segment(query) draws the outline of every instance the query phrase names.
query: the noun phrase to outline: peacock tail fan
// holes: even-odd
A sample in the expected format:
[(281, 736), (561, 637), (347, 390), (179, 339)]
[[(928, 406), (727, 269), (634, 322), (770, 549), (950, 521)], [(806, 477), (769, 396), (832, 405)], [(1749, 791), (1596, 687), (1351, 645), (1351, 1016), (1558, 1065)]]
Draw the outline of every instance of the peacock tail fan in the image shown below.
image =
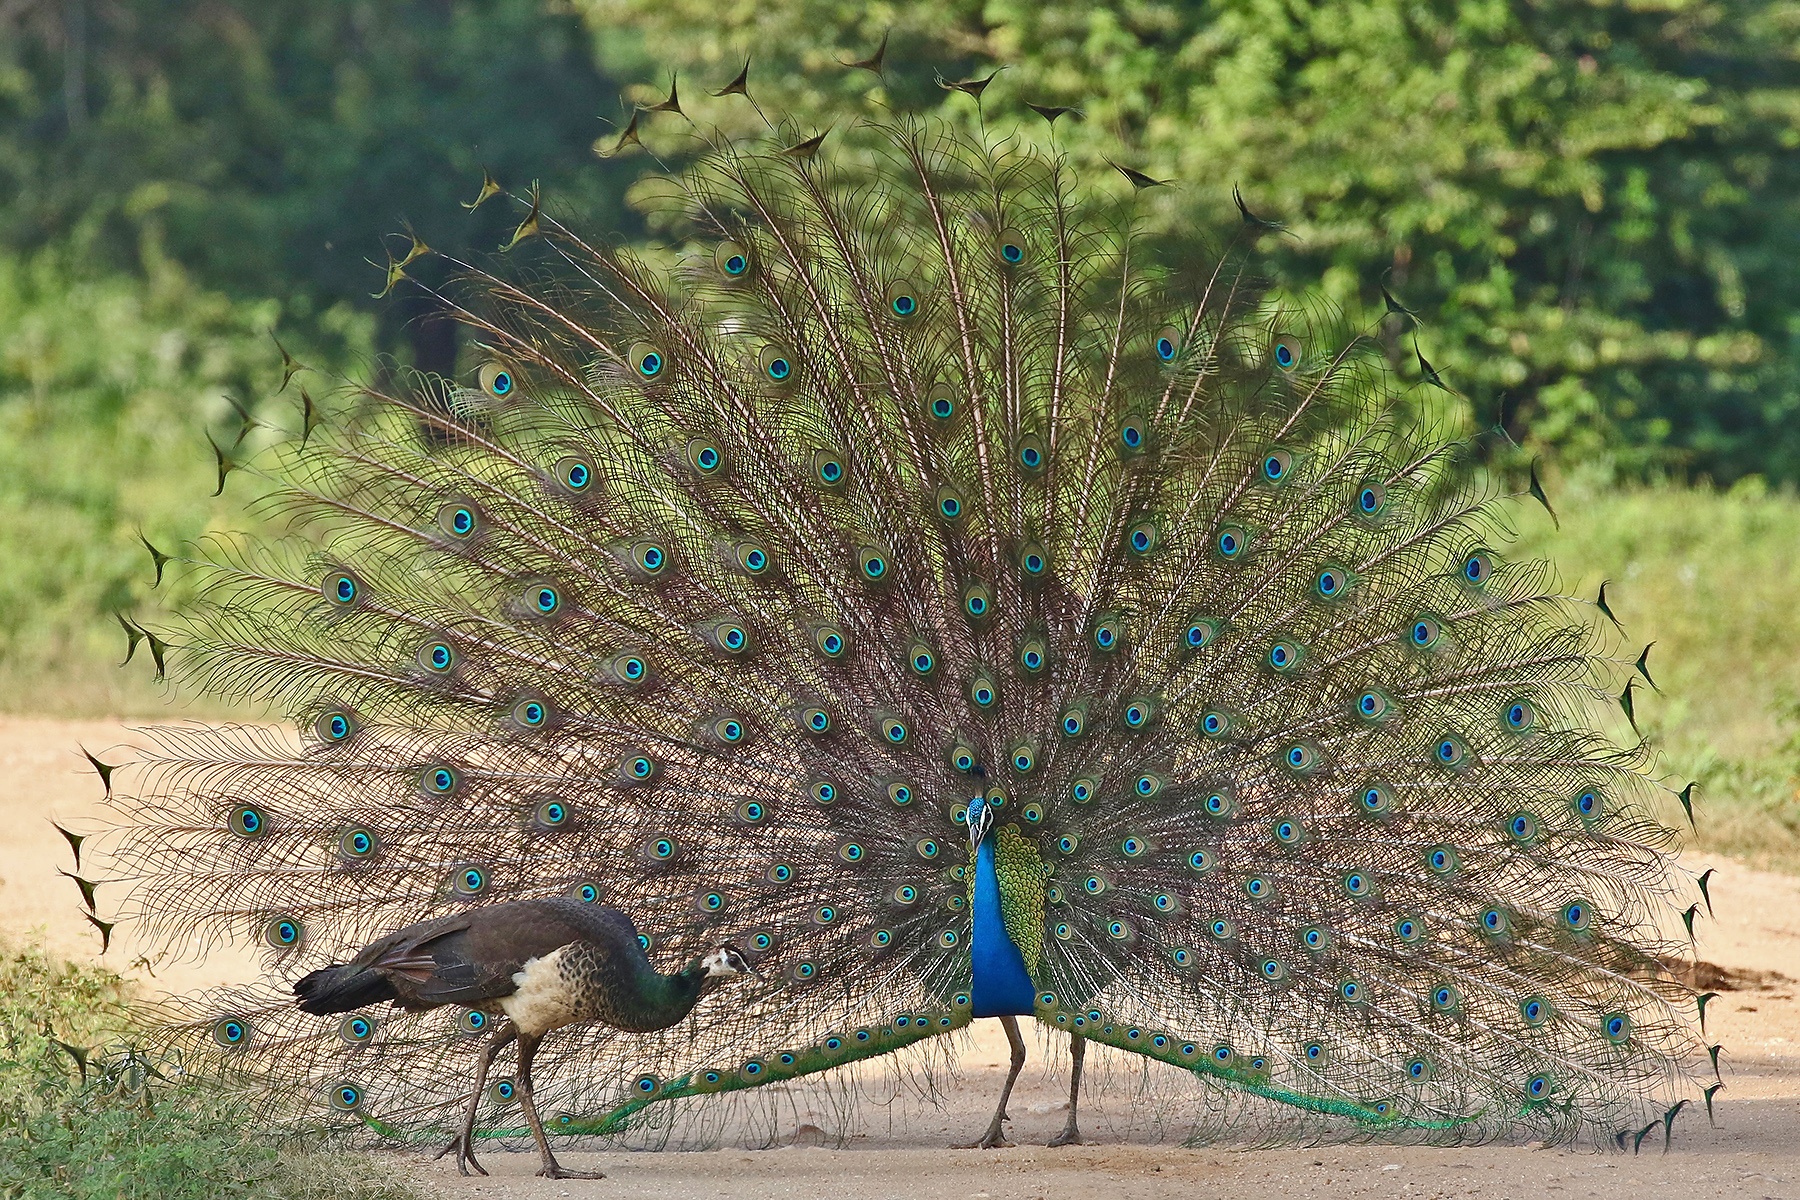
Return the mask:
[[(483, 347), (480, 369), (460, 383), (397, 377), (361, 390), (266, 469), (292, 534), (271, 545), (209, 544), (187, 560), (204, 598), (171, 636), (174, 669), (192, 686), (281, 708), (292, 725), (165, 729), (133, 768), (113, 842), (135, 919), (169, 944), (262, 943), (270, 983), (192, 1000), (167, 1027), (188, 1058), (262, 1081), (296, 1111), (401, 1137), (443, 1128), (465, 1090), (482, 1013), (369, 1011), (326, 1020), (293, 1011), (285, 982), (401, 925), (475, 904), (564, 894), (625, 909), (664, 970), (727, 940), (746, 951), (764, 979), (710, 991), (686, 1023), (655, 1035), (573, 1027), (547, 1043), (539, 1088), (562, 1133), (667, 1129), (668, 1101), (705, 1123), (718, 1098), (924, 1046), (970, 1021), (968, 799), (983, 791), (1025, 872), (1008, 876), (1043, 921), (1032, 955), (1040, 1021), (1167, 1064), (1156, 1077), (1195, 1081), (1215, 1132), (1228, 1136), (1605, 1137), (1663, 1111), (1705, 1057), (1661, 935), (1680, 889), (1644, 752), (1614, 743), (1604, 713), (1622, 663), (1585, 606), (1561, 596), (1547, 566), (1505, 558), (1507, 504), (1459, 444), (1405, 422), (1378, 344), (1321, 303), (1272, 297), (1235, 253), (1199, 274), (1158, 264), (1124, 201), (1079, 186), (1066, 162), (926, 124), (859, 128), (851, 151), (710, 146), (670, 193), (674, 246), (656, 259), (583, 241), (547, 214), (500, 265), (466, 265), (442, 298)], [(518, 1126), (497, 1084), (486, 1132)]]

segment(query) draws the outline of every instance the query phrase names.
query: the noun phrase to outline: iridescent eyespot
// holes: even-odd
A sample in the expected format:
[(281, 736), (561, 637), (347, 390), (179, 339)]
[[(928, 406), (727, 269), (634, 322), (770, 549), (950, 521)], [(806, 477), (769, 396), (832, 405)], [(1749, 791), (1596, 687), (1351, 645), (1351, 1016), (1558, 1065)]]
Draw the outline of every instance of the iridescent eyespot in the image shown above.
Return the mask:
[(1604, 814), (1604, 804), (1601, 792), (1593, 788), (1584, 788), (1571, 799), (1571, 806), (1578, 818), (1585, 822), (1592, 822)]
[(888, 560), (884, 553), (872, 547), (862, 547), (857, 554), (857, 567), (864, 581), (872, 584), (882, 582), (886, 579), (889, 569)]
[(707, 913), (715, 913), (723, 910), (727, 904), (724, 898), (719, 892), (706, 892), (697, 897), (695, 903), (697, 910)]
[(1200, 618), (1191, 621), (1185, 630), (1184, 641), (1187, 650), (1197, 650), (1210, 645), (1216, 638), (1220, 629), (1220, 622), (1209, 618)]
[(1079, 835), (1066, 833), (1060, 836), (1055, 843), (1058, 851), (1065, 856), (1074, 854), (1080, 843)]
[(870, 934), (869, 942), (872, 948), (879, 949), (885, 948), (890, 945), (893, 939), (893, 932), (887, 929), (876, 929)]
[(805, 732), (821, 735), (829, 732), (832, 726), (831, 714), (822, 707), (811, 707), (801, 711), (799, 718), (800, 725)]
[(212, 1033), (214, 1042), (221, 1047), (234, 1048), (247, 1044), (251, 1036), (251, 1027), (241, 1019), (229, 1017), (221, 1019), (214, 1023)]
[(703, 438), (693, 438), (688, 441), (685, 448), (685, 457), (691, 468), (702, 477), (711, 477), (717, 475), (724, 466), (724, 458), (720, 447), (713, 441)]
[(1423, 1058), (1413, 1058), (1407, 1062), (1405, 1070), (1409, 1078), (1416, 1082), (1428, 1081), (1434, 1073), (1431, 1063)]
[(765, 873), (765, 878), (770, 882), (779, 884), (789, 882), (793, 876), (793, 868), (788, 863), (775, 863)]
[(827, 659), (836, 659), (842, 656), (847, 648), (847, 639), (843, 631), (835, 625), (818, 626), (813, 633), (813, 644)]
[(1610, 1013), (1602, 1017), (1602, 1027), (1608, 1040), (1616, 1044), (1622, 1044), (1630, 1039), (1632, 1031), (1632, 1021), (1627, 1013)]
[(964, 515), (965, 501), (958, 490), (948, 485), (942, 485), (936, 491), (936, 511), (943, 520), (954, 523)]
[(619, 776), (628, 783), (646, 783), (651, 781), (658, 775), (660, 763), (646, 755), (638, 755), (628, 755), (621, 760)]
[(228, 825), (232, 832), (242, 838), (255, 839), (262, 837), (268, 831), (269, 821), (265, 812), (255, 805), (245, 804), (232, 809), (228, 818)]
[(1367, 815), (1374, 816), (1384, 815), (1392, 811), (1394, 802), (1391, 789), (1381, 783), (1373, 783), (1366, 786), (1357, 797), (1362, 811)]
[(336, 609), (347, 610), (356, 606), (363, 593), (363, 587), (359, 578), (355, 573), (347, 570), (330, 572), (325, 578), (321, 586), (321, 591), (324, 596)]
[(1290, 745), (1281, 754), (1282, 765), (1292, 773), (1302, 775), (1311, 773), (1317, 768), (1322, 760), (1319, 751), (1310, 743), (1301, 742)]
[(304, 928), (301, 922), (292, 917), (276, 917), (265, 924), (263, 931), (263, 941), (270, 947), (279, 950), (285, 950), (300, 944), (304, 935)]
[(375, 1030), (374, 1022), (369, 1018), (358, 1014), (343, 1019), (338, 1028), (338, 1035), (343, 1042), (352, 1045), (360, 1045), (370, 1041)]
[(1469, 759), (1468, 747), (1461, 738), (1453, 734), (1447, 734), (1438, 740), (1433, 749), (1434, 760), (1438, 765), (1448, 769), (1458, 769), (1466, 765)]
[(1026, 474), (1035, 474), (1045, 467), (1047, 456), (1043, 441), (1034, 434), (1027, 434), (1020, 437), (1015, 447), (1015, 460)]
[(1274, 823), (1271, 831), (1274, 838), (1278, 843), (1284, 846), (1293, 846), (1303, 842), (1305, 835), (1304, 827), (1296, 821), (1290, 820), (1280, 820)]
[(1213, 938), (1222, 941), (1230, 941), (1235, 939), (1237, 932), (1236, 924), (1228, 919), (1220, 918), (1212, 921), (1208, 926), (1208, 931)]
[(1360, 871), (1352, 871), (1345, 874), (1341, 881), (1345, 893), (1353, 897), (1361, 898), (1372, 894), (1373, 888), (1373, 880), (1368, 874)]
[(1438, 986), (1431, 995), (1431, 1007), (1438, 1012), (1452, 1012), (1460, 1005), (1460, 994), (1456, 988), (1448, 984)]
[(938, 384), (931, 389), (927, 396), (926, 409), (930, 416), (940, 422), (949, 421), (955, 414), (957, 406), (955, 393), (946, 385)]
[(1097, 781), (1087, 778), (1079, 778), (1070, 785), (1070, 798), (1075, 804), (1083, 805), (1092, 801), (1098, 793), (1099, 787)]
[(468, 501), (456, 500), (445, 503), (438, 508), (435, 520), (437, 528), (446, 535), (460, 540), (470, 538), (480, 527), (479, 509)]
[(639, 377), (646, 380), (655, 379), (663, 373), (666, 365), (666, 359), (662, 350), (650, 342), (639, 342), (632, 345), (627, 352), (627, 361)]
[(457, 1025), (464, 1033), (479, 1033), (487, 1029), (491, 1021), (488, 1014), (479, 1009), (469, 1009), (462, 1013), (457, 1020)]
[(1535, 708), (1528, 700), (1516, 699), (1507, 704), (1502, 711), (1502, 720), (1509, 731), (1516, 733), (1527, 733), (1534, 727), (1537, 717)]
[(1478, 550), (1466, 556), (1461, 565), (1461, 577), (1465, 584), (1478, 589), (1486, 585), (1492, 577), (1494, 567), (1490, 553), (1485, 550)]
[(1589, 929), (1593, 920), (1593, 906), (1583, 898), (1565, 902), (1560, 914), (1564, 928), (1573, 932), (1583, 932)]
[(1395, 935), (1402, 943), (1410, 945), (1420, 942), (1425, 937), (1425, 928), (1423, 923), (1420, 919), (1408, 916), (1399, 918), (1392, 926)]
[(1129, 700), (1121, 711), (1121, 722), (1128, 730), (1137, 731), (1147, 728), (1153, 723), (1157, 710), (1157, 706), (1154, 700), (1148, 697), (1138, 697)]
[(1023, 774), (1031, 772), (1036, 764), (1035, 753), (1030, 745), (1019, 745), (1013, 749), (1011, 757), (1011, 765), (1016, 772)]
[(976, 753), (972, 748), (959, 742), (951, 748), (949, 758), (952, 766), (957, 770), (965, 773), (973, 770), (978, 761)]
[(760, 823), (766, 818), (767, 810), (760, 801), (748, 800), (738, 804), (736, 812), (738, 820), (746, 824), (754, 825)]
[(1346, 1003), (1359, 1004), (1364, 998), (1364, 989), (1358, 980), (1343, 980), (1338, 987), (1338, 994)]
[(730, 281), (742, 280), (751, 270), (751, 256), (746, 247), (735, 241), (726, 240), (719, 243), (714, 252), (714, 263), (723, 275)]
[(1366, 721), (1373, 723), (1380, 722), (1390, 715), (1392, 708), (1392, 703), (1385, 693), (1374, 687), (1360, 693), (1356, 698), (1355, 707), (1357, 715)]
[(1135, 415), (1125, 417), (1120, 423), (1117, 432), (1120, 451), (1127, 455), (1135, 454), (1143, 449), (1148, 439), (1148, 431), (1143, 418)]
[(516, 389), (516, 380), (510, 368), (497, 362), (489, 362), (482, 365), (479, 371), (478, 376), (482, 390), (495, 399), (503, 400), (509, 398)]
[(1339, 598), (1348, 585), (1349, 577), (1343, 569), (1333, 566), (1328, 566), (1320, 571), (1315, 580), (1314, 588), (1317, 595), (1323, 599), (1330, 600)]
[(328, 1094), (330, 1104), (332, 1108), (346, 1112), (356, 1111), (364, 1102), (364, 1092), (361, 1086), (352, 1082), (345, 1081), (332, 1086)]
[(1303, 1057), (1310, 1063), (1319, 1063), (1325, 1058), (1325, 1049), (1322, 1043), (1316, 1041), (1307, 1043), (1302, 1048)]
[(316, 736), (327, 745), (337, 745), (346, 741), (354, 735), (360, 727), (354, 715), (347, 710), (339, 709), (330, 709), (320, 714), (314, 721), (313, 728)]
[(1134, 793), (1140, 798), (1148, 799), (1154, 797), (1160, 793), (1164, 786), (1164, 780), (1160, 775), (1152, 772), (1147, 772), (1137, 776), (1132, 785)]
[(1007, 266), (1016, 266), (1024, 261), (1026, 254), (1026, 243), (1021, 233), (1016, 228), (1008, 227), (1001, 230), (996, 238), (997, 251), (1000, 259)]
[(462, 781), (460, 774), (454, 767), (443, 764), (435, 764), (424, 768), (418, 775), (418, 786), (427, 796), (440, 797), (452, 795), (458, 790)]
[(1049, 652), (1047, 644), (1041, 636), (1033, 635), (1023, 640), (1020, 645), (1018, 660), (1021, 668), (1029, 674), (1040, 672), (1048, 663)]
[(1261, 877), (1253, 876), (1243, 881), (1243, 890), (1246, 896), (1253, 900), (1265, 900), (1275, 894), (1274, 885), (1269, 881)]
[(1285, 641), (1277, 641), (1270, 648), (1266, 657), (1266, 662), (1271, 669), (1279, 673), (1290, 673), (1299, 665), (1303, 656), (1301, 648), (1293, 642)]
[(1420, 616), (1413, 621), (1408, 629), (1408, 637), (1411, 645), (1417, 649), (1429, 649), (1436, 645), (1442, 636), (1443, 628), (1437, 618), (1430, 616)]
[(1264, 458), (1262, 464), (1262, 477), (1267, 483), (1283, 483), (1289, 476), (1292, 470), (1294, 461), (1292, 453), (1283, 449), (1277, 449), (1268, 453)]
[(892, 782), (887, 787), (886, 792), (890, 802), (897, 806), (904, 807), (910, 804), (914, 798), (914, 793), (910, 786), (902, 782)]
[(1272, 342), (1271, 357), (1274, 365), (1284, 372), (1293, 370), (1300, 363), (1301, 349), (1299, 340), (1291, 335), (1280, 335)]
[(1381, 515), (1388, 504), (1388, 494), (1385, 485), (1376, 481), (1366, 481), (1357, 492), (1355, 506), (1357, 514), (1366, 520), (1370, 520)]
[(1314, 925), (1302, 928), (1299, 933), (1298, 939), (1302, 947), (1306, 950), (1313, 953), (1321, 953), (1331, 948), (1331, 938), (1327, 930), (1319, 926)]
[(1242, 556), (1248, 544), (1248, 535), (1242, 528), (1235, 526), (1225, 526), (1220, 529), (1215, 540), (1215, 545), (1219, 556), (1229, 561), (1235, 561)]
[(769, 381), (777, 385), (782, 385), (791, 381), (794, 371), (793, 362), (787, 353), (779, 347), (770, 345), (764, 347), (759, 354), (759, 368)]
[(1216, 865), (1216, 857), (1210, 850), (1200, 849), (1192, 852), (1188, 859), (1189, 869), (1200, 874), (1209, 873)]
[(1119, 846), (1119, 851), (1125, 858), (1136, 858), (1145, 853), (1148, 847), (1146, 842), (1138, 837), (1132, 836), (1124, 839)]
[(1520, 1012), (1527, 1025), (1534, 1027), (1541, 1026), (1549, 1020), (1552, 1010), (1548, 1001), (1541, 997), (1529, 997), (1520, 1004)]
[(822, 806), (828, 806), (836, 802), (839, 797), (839, 790), (834, 782), (828, 779), (816, 779), (807, 786), (807, 795), (813, 802)]
[(1027, 576), (1034, 579), (1041, 577), (1049, 570), (1049, 552), (1038, 543), (1027, 543), (1019, 552), (1019, 565)]
[(480, 895), (486, 888), (489, 881), (486, 871), (478, 866), (467, 866), (458, 870), (453, 879), (453, 888), (458, 893), (467, 896)]
[(595, 904), (600, 900), (601, 892), (598, 885), (590, 881), (583, 881), (570, 889), (569, 895), (580, 903), (589, 904)]
[(1533, 1100), (1541, 1100), (1547, 1098), (1553, 1089), (1553, 1083), (1551, 1077), (1547, 1074), (1539, 1074), (1530, 1078), (1525, 1085), (1525, 1091), (1528, 1097)]
[(1209, 816), (1218, 817), (1225, 817), (1231, 815), (1235, 808), (1233, 796), (1230, 791), (1221, 789), (1208, 794), (1202, 801), (1202, 808)]
[(969, 698), (978, 708), (985, 709), (991, 708), (998, 700), (997, 684), (986, 674), (977, 674), (971, 681), (969, 688)]
[(973, 583), (964, 588), (964, 610), (971, 620), (980, 621), (988, 615), (992, 606), (992, 597), (991, 590), (986, 584)]
[(581, 458), (571, 456), (558, 460), (553, 469), (553, 476), (559, 486), (572, 493), (579, 494), (585, 493), (593, 483), (594, 471), (590, 464)]
[(1535, 815), (1521, 810), (1507, 818), (1505, 825), (1507, 832), (1511, 838), (1522, 846), (1529, 846), (1535, 843), (1539, 835), (1540, 827)]
[(1506, 934), (1510, 929), (1510, 918), (1505, 911), (1497, 907), (1491, 907), (1484, 910), (1478, 918), (1478, 924), (1484, 933), (1497, 937)]
[(1154, 521), (1143, 521), (1128, 530), (1127, 541), (1128, 548), (1133, 554), (1141, 557), (1150, 554), (1159, 547), (1161, 539), (1160, 526)]
[(1455, 848), (1448, 845), (1438, 845), (1428, 848), (1425, 854), (1425, 860), (1428, 870), (1437, 875), (1446, 876), (1456, 873), (1460, 866), (1460, 859)]
[(557, 798), (550, 798), (542, 801), (537, 805), (534, 814), (534, 822), (541, 830), (555, 830), (567, 827), (571, 820), (571, 811), (566, 802)]
[(719, 743), (726, 746), (733, 746), (742, 743), (747, 735), (747, 729), (742, 719), (728, 714), (713, 721), (710, 728), (711, 735)]
[(911, 905), (917, 901), (919, 893), (915, 886), (908, 884), (902, 884), (893, 891), (893, 898), (896, 903), (903, 905)]
[(1166, 326), (1155, 334), (1153, 347), (1159, 360), (1165, 363), (1172, 362), (1178, 354), (1182, 340), (1180, 330), (1173, 326)]
[(1062, 716), (1060, 726), (1064, 738), (1078, 738), (1085, 732), (1085, 710), (1079, 707), (1068, 709)]
[(882, 720), (879, 724), (880, 731), (884, 739), (889, 745), (896, 746), (904, 745), (909, 736), (909, 726), (899, 718), (889, 717)]
[(909, 280), (895, 280), (886, 290), (886, 301), (888, 310), (894, 317), (904, 320), (915, 316), (921, 306), (917, 290)]
[(646, 857), (654, 861), (665, 862), (673, 859), (678, 851), (678, 847), (674, 839), (665, 836), (651, 839), (644, 844), (643, 850)]
[(1103, 652), (1110, 653), (1119, 650), (1124, 645), (1124, 629), (1122, 619), (1115, 615), (1107, 615), (1097, 622), (1093, 631), (1092, 638), (1095, 648)]
[(373, 831), (360, 827), (352, 827), (341, 834), (338, 845), (340, 854), (345, 858), (358, 861), (370, 858), (379, 850), (379, 839)]

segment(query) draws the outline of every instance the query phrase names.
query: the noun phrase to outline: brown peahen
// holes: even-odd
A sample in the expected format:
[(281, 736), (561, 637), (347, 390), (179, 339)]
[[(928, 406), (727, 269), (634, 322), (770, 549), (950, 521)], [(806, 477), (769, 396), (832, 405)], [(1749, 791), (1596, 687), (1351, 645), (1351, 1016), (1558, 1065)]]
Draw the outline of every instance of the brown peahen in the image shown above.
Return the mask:
[[(374, 941), (348, 962), (309, 972), (293, 986), (299, 1010), (321, 1016), (355, 1011), (386, 1000), (402, 1011), (421, 1012), (451, 1004), (467, 1009), (469, 1022), (479, 1027), (496, 1017), (504, 1018), (478, 1052), (470, 1100), (460, 1132), (443, 1153), (455, 1152), (459, 1172), (488, 1174), (474, 1158), (474, 1127), (493, 1055), (517, 1041), (518, 1075), (496, 1084), (496, 1097), (509, 1100), (515, 1091), (544, 1163), (539, 1174), (554, 1178), (602, 1178), (599, 1172), (568, 1171), (555, 1160), (534, 1101), (532, 1063), (545, 1035), (574, 1023), (597, 1020), (621, 1032), (654, 1032), (683, 1021), (712, 981), (751, 972), (740, 951), (726, 944), (669, 976), (651, 966), (630, 917), (615, 908), (562, 897), (485, 906), (427, 920)], [(366, 1025), (366, 1018), (352, 1017), (352, 1034)]]
[[(1248, 239), (1201, 272), (1161, 263), (1135, 217), (1139, 175), (1078, 180), (1066, 160), (938, 124), (905, 122), (705, 145), (670, 185), (663, 247), (643, 253), (585, 241), (529, 199), (501, 265), (462, 264), (442, 298), (480, 346), (464, 380), (380, 378), (332, 409), (305, 402), (303, 426), (265, 469), (290, 532), (267, 545), (221, 540), (185, 558), (203, 597), (167, 636), (171, 666), (198, 689), (273, 703), (292, 725), (169, 729), (136, 765), (114, 843), (136, 915), (156, 936), (265, 943), (269, 982), (205, 995), (173, 1031), (195, 1063), (213, 1059), (289, 1108), (399, 1137), (432, 1135), (478, 1105), (472, 1138), (519, 1136), (508, 1095), (467, 1089), (492, 995), (437, 993), (464, 1013), (369, 1011), (337, 1023), (293, 1009), (285, 982), (412, 921), (482, 921), (497, 903), (609, 904), (631, 915), (649, 961), (737, 946), (763, 979), (700, 994), (682, 1028), (578, 1023), (551, 1038), (538, 1069), (553, 1134), (615, 1134), (717, 1109), (718, 1098), (896, 1053), (1000, 1015), (1023, 1062), (1016, 1016), (1101, 1044), (1154, 1060), (1202, 1091), (1204, 1136), (1572, 1139), (1660, 1119), (1706, 1061), (1663, 931), (1692, 882), (1673, 865), (1645, 749), (1617, 745), (1606, 710), (1630, 664), (1592, 606), (1560, 596), (1547, 566), (1505, 557), (1507, 504), (1467, 446), (1420, 429), (1369, 325), (1254, 284)], [(1002, 1141), (1005, 1096), (981, 1144)]]

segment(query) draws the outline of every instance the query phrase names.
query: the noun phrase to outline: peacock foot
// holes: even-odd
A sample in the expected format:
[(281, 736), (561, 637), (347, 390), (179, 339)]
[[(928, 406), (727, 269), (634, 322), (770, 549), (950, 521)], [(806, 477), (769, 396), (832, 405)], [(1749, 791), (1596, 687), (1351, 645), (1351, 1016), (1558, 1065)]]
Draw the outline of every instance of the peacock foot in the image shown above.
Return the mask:
[(974, 1142), (956, 1145), (951, 1148), (960, 1149), (987, 1149), (1010, 1148), (1015, 1145), (1006, 1139), (1002, 1128), (1003, 1116), (997, 1116), (982, 1137)]
[(1071, 1145), (1080, 1145), (1085, 1144), (1085, 1140), (1080, 1134), (1075, 1124), (1071, 1121), (1061, 1132), (1046, 1143), (1047, 1147), (1053, 1148)]
[(455, 1162), (460, 1175), (469, 1176), (472, 1168), (474, 1172), (486, 1177), (488, 1173), (476, 1160), (469, 1140), (465, 1135), (459, 1134), (433, 1157), (439, 1159), (455, 1151), (456, 1157)]

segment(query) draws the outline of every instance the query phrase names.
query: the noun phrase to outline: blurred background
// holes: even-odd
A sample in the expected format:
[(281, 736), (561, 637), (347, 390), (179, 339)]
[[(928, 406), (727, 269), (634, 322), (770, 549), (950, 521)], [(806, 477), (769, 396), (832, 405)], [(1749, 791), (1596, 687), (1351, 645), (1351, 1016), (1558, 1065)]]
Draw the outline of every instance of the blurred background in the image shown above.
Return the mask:
[[(235, 458), (301, 423), (298, 391), (406, 364), (450, 374), (464, 351), (455, 327), (405, 290), (375, 299), (409, 228), (435, 248), (463, 255), (494, 254), (519, 216), (498, 202), (469, 213), (486, 171), (586, 229), (628, 241), (654, 234), (637, 203), (696, 143), (681, 116), (645, 117), (642, 145), (613, 150), (635, 106), (678, 96), (700, 129), (749, 134), (764, 127), (741, 97), (711, 98), (746, 62), (756, 103), (811, 132), (845, 115), (927, 111), (1062, 152), (1092, 172), (1115, 160), (1175, 184), (1148, 194), (1147, 220), (1174, 242), (1218, 245), (1238, 230), (1231, 188), (1295, 234), (1262, 238), (1258, 255), (1279, 286), (1316, 289), (1376, 325), (1384, 286), (1421, 316), (1417, 343), (1456, 395), (1423, 386), (1403, 321), (1383, 326), (1399, 379), (1426, 418), (1505, 432), (1482, 440), (1490, 470), (1518, 486), (1536, 459), (1561, 523), (1531, 505), (1514, 513), (1525, 552), (1551, 554), (1573, 592), (1591, 599), (1601, 584), (1663, 691), (1636, 695), (1637, 724), (1663, 745), (1671, 785), (1699, 781), (1701, 847), (1800, 872), (1800, 40), (1797, 0), (1210, 0), (935, 0), (875, 4), (806, 0), (0, 0), (0, 709), (53, 716), (169, 713), (145, 655), (119, 671), (127, 642), (114, 614), (151, 610), (151, 569), (139, 532), (166, 550), (209, 531), (253, 523), (254, 478), (233, 474), (220, 500), (212, 441)], [(278, 395), (282, 359), (270, 332), (314, 373)], [(1002, 69), (980, 101), (939, 86)], [(841, 65), (871, 55), (887, 37), (882, 76)], [(1027, 102), (1079, 109), (1049, 126)]]

